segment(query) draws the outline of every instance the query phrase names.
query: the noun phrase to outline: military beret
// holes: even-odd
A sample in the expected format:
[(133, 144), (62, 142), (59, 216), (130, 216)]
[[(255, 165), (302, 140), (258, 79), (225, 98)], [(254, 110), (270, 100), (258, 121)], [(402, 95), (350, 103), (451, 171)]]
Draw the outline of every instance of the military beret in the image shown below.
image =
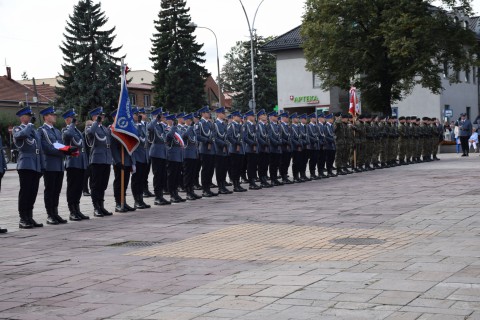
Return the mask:
[(403, 116), (402, 116), (397, 119), (399, 120), (405, 120), (407, 119)]

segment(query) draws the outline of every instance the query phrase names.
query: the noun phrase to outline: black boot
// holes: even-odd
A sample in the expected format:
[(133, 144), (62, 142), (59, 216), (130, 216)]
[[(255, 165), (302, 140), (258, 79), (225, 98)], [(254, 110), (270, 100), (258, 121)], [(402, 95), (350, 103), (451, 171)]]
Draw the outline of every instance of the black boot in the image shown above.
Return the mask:
[(293, 181), (289, 180), (287, 175), (283, 175), (285, 176), (282, 176), (282, 182), (285, 184), (293, 184)]
[(28, 218), (28, 214), (26, 211), (22, 211), (20, 212), (19, 213), (20, 217), (19, 224), (19, 228), (22, 229), (29, 229), (33, 228), (33, 224), (31, 222)]
[(249, 185), (249, 189), (252, 190), (257, 190), (261, 189), (261, 186), (260, 186), (255, 183), (255, 179), (250, 179)]
[(188, 187), (184, 188), (186, 189), (186, 199), (192, 201), (197, 200), (197, 199), (193, 194), (193, 187)]
[(178, 193), (178, 191), (175, 192), (176, 197), (181, 201), (179, 202), (186, 202), (186, 199), (182, 198)]
[(171, 203), (170, 201), (166, 200), (163, 196), (163, 192), (159, 192), (161, 193), (157, 196), (156, 196), (154, 204), (157, 205), (170, 205)]
[(81, 219), (86, 220), (90, 219), (90, 217), (86, 215), (84, 215), (81, 211), (78, 203), (76, 204), (75, 205), (75, 209), (77, 213), (77, 214)]
[(219, 188), (219, 194), (231, 194), (234, 193), (230, 190), (226, 188), (226, 182), (220, 182), (219, 184), (218, 182)]
[(83, 219), (77, 214), (75, 206), (72, 204), (68, 204), (68, 208), (70, 213), (69, 218), (70, 221), (80, 221)]
[(196, 190), (202, 190), (202, 186), (197, 182), (198, 183), (195, 183), (193, 187), (195, 191)]
[(46, 223), (50, 225), (58, 225), (61, 223), (56, 219), (55, 214), (53, 209), (47, 209), (47, 218)]
[(112, 214), (114, 213), (110, 212), (104, 208), (104, 201), (100, 201), (99, 203), (100, 209), (103, 215), (105, 216), (109, 216), (114, 215)]
[(171, 197), (170, 202), (173, 203), (178, 203), (182, 202), (182, 201), (175, 189), (174, 191), (173, 188), (170, 192)]
[(150, 192), (150, 191), (147, 187), (143, 192), (143, 197), (147, 198), (150, 197), (154, 197), (154, 194)]
[(104, 215), (100, 207), (100, 204), (97, 202), (93, 202), (94, 212), (94, 216), (97, 217), (104, 217)]
[(261, 187), (264, 188), (269, 188), (273, 187), (270, 183), (269, 184), (266, 176), (264, 176), (260, 178), (261, 182)]
[(60, 216), (59, 215), (58, 211), (58, 207), (54, 207), (56, 208), (53, 208), (53, 211), (55, 219), (61, 224), (65, 224), (69, 222), (68, 221), (64, 219)]
[(247, 191), (247, 190), (241, 187), (240, 182), (239, 180), (234, 180), (233, 183), (234, 187), (233, 191), (236, 192), (243, 192)]
[(9, 231), (6, 229), (0, 228), (0, 234), (6, 233)]
[(28, 219), (33, 226), (34, 228), (43, 227), (43, 224), (41, 223), (36, 222), (33, 218), (33, 210), (30, 210), (26, 213), (28, 214)]
[(138, 195), (134, 195), (135, 203), (134, 202), (134, 207), (137, 209), (146, 209), (147, 207), (145, 203), (143, 201), (143, 194), (136, 194)]
[(121, 203), (117, 202), (115, 208), (115, 212), (124, 213), (129, 211), (125, 206), (125, 205), (122, 207)]
[(124, 203), (124, 208), (128, 210), (128, 211), (132, 211), (132, 212), (136, 210), (135, 208), (130, 206), (125, 202)]

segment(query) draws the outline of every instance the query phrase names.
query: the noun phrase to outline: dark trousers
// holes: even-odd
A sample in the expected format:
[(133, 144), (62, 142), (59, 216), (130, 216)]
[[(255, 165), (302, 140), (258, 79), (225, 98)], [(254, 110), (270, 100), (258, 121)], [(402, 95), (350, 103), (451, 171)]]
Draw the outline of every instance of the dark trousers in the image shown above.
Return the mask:
[[(121, 164), (113, 165), (114, 175), (113, 188), (115, 201), (117, 204), (121, 204)], [(124, 192), (126, 191), (129, 184), (131, 172), (131, 166), (125, 166), (124, 173)]]
[(168, 189), (170, 193), (170, 195), (174, 195), (177, 190), (178, 186), (180, 171), (182, 166), (182, 162), (167, 161), (167, 171)]
[(197, 163), (197, 159), (184, 159), (183, 166), (183, 182), (184, 186), (186, 189), (191, 188), (193, 187), (195, 183)]
[(245, 180), (249, 180), (247, 178), (247, 174), (248, 162), (247, 158), (244, 154), (242, 158), (242, 163), (240, 172), (240, 176)]
[(94, 203), (103, 202), (104, 200), (105, 190), (107, 189), (110, 175), (111, 165), (107, 164), (91, 164), (91, 175), (90, 179), (91, 193), (92, 202)]
[(44, 202), (46, 210), (50, 210), (58, 207), (59, 203), (59, 198), (62, 187), (63, 182), (64, 172), (62, 171), (46, 171), (44, 174), (44, 187), (45, 185), (44, 194)]
[(292, 153), (284, 150), (281, 156), (280, 170), (280, 174), (282, 178), (286, 177), (288, 174), (288, 169), (289, 169), (292, 156)]
[(326, 164), (327, 172), (329, 172), (330, 173), (333, 169), (333, 164), (335, 160), (335, 156), (336, 152), (335, 150), (326, 150)]
[[(143, 185), (142, 192), (145, 191), (149, 190), (148, 182), (148, 178), (151, 170), (151, 161), (148, 161), (148, 163), (146, 163), (146, 166), (145, 171), (143, 177)], [(147, 148), (147, 152), (148, 154), (148, 150)], [(132, 182), (133, 184), (133, 181)]]
[(469, 148), (468, 143), (469, 137), (467, 136), (459, 136), (461, 144), (463, 154), (469, 154)]
[(20, 213), (27, 211), (33, 210), (36, 199), (38, 193), (39, 183), (41, 176), (39, 172), (32, 170), (28, 170), (23, 169), (16, 171), (18, 172), (20, 185), (19, 188), (18, 205), (18, 209)]
[(239, 181), (240, 179), (244, 157), (244, 155), (242, 154), (232, 154), (231, 153), (230, 158), (231, 177), (233, 181)]
[(137, 162), (136, 165), (136, 171), (132, 176), (132, 183), (131, 185), (132, 193), (135, 197), (143, 195), (144, 188), (145, 184), (145, 176), (147, 175), (149, 164), (147, 163), (143, 163)]
[(156, 197), (160, 197), (162, 194), (167, 182), (167, 170), (166, 166), (167, 160), (165, 159), (152, 157), (151, 159), (152, 163), (153, 179), (154, 192)]
[(91, 172), (91, 168), (89, 165), (85, 171), (84, 170), (83, 185), (83, 191), (86, 192), (90, 190), (89, 179), (90, 181)]
[(282, 154), (280, 153), (270, 153), (269, 171), (271, 180), (272, 179), (277, 179), (278, 174), (277, 176), (279, 165), (280, 165), (280, 161)]
[(258, 155), (257, 153), (246, 153), (247, 165), (247, 172), (248, 178), (250, 181), (256, 179), (257, 175)]
[(227, 169), (228, 171), (229, 165), (229, 158), (231, 157), (225, 156), (216, 155), (215, 158), (215, 174), (217, 182), (217, 184), (220, 184), (226, 181)]
[(67, 187), (66, 191), (67, 203), (70, 205), (74, 205), (79, 204), (82, 194), (83, 185), (77, 182), (82, 181), (85, 175), (85, 169), (73, 168), (66, 168), (67, 183)]
[(301, 176), (305, 176), (308, 159), (308, 150), (302, 150), (300, 153), (300, 174)]
[(326, 151), (324, 150), (319, 150), (318, 156), (318, 160), (317, 165), (319, 175), (320, 174), (325, 170), (326, 156)]
[(1, 172), (0, 175), (0, 192), (1, 190), (1, 182), (4, 175), (4, 172)]
[(265, 177), (267, 176), (269, 161), (269, 153), (266, 153), (262, 152), (258, 154), (258, 171), (259, 177)]
[(202, 164), (201, 179), (201, 183), (204, 190), (206, 190), (210, 189), (210, 184), (211, 186), (215, 167), (215, 157), (214, 155), (206, 154), (202, 154)]
[(292, 154), (292, 170), (293, 176), (294, 178), (298, 178), (298, 176), (301, 170), (302, 164), (302, 152), (300, 151), (293, 151)]
[(311, 175), (313, 175), (315, 174), (318, 158), (318, 150), (308, 150), (308, 155), (309, 171)]
[(195, 183), (199, 184), (200, 173), (201, 169), (201, 160), (200, 158), (195, 160), (195, 170), (194, 185)]

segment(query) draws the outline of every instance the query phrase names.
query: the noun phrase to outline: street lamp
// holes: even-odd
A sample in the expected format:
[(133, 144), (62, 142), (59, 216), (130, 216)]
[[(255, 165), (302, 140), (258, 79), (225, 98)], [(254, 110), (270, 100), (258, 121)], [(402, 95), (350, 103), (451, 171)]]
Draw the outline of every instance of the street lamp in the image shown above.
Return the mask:
[(197, 28), (201, 28), (206, 29), (212, 32), (215, 38), (216, 44), (217, 63), (218, 83), (218, 92), (219, 106), (217, 107), (221, 107), (221, 94), (222, 96), (221, 89), (221, 79), (220, 70), (219, 57), (218, 42), (217, 37), (214, 31), (211, 29), (207, 27), (204, 27), (196, 25), (194, 22), (191, 22), (187, 25), (190, 27)]
[(248, 15), (242, 2), (242, 0), (239, 0), (245, 15), (249, 29), (251, 44), (251, 67), (252, 81), (251, 79), (252, 85), (252, 109), (254, 113), (256, 112), (255, 91), (255, 82), (254, 61), (254, 55), (253, 38), (255, 30), (254, 28), (255, 22), (256, 17), (259, 9), (264, 0), (261, 1), (256, 10), (254, 17), (253, 22), (250, 26), (250, 21), (248, 17)]

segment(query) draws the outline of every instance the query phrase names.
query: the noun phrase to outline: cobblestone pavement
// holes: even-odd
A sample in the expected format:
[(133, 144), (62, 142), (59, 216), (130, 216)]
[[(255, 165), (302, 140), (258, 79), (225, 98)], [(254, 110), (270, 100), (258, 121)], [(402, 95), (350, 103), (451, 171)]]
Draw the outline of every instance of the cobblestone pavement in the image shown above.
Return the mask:
[[(480, 159), (477, 153), (463, 159), (454, 154), (442, 154), (441, 161), (400, 167), (206, 199), (105, 217), (30, 230), (18, 230), (17, 203), (18, 177), (15, 171), (9, 171), (2, 182), (0, 225), (9, 229), (9, 233), (0, 236), (0, 319), (176, 319), (240, 319), (244, 320), (323, 319), (480, 319), (480, 186), (478, 182)], [(39, 193), (34, 218), (44, 223), (43, 196)], [(82, 212), (92, 215), (89, 199), (83, 198)], [(107, 191), (107, 207), (113, 208), (112, 190)], [(64, 192), (60, 211), (63, 218), (67, 216)], [(133, 204), (130, 191), (127, 199)]]

